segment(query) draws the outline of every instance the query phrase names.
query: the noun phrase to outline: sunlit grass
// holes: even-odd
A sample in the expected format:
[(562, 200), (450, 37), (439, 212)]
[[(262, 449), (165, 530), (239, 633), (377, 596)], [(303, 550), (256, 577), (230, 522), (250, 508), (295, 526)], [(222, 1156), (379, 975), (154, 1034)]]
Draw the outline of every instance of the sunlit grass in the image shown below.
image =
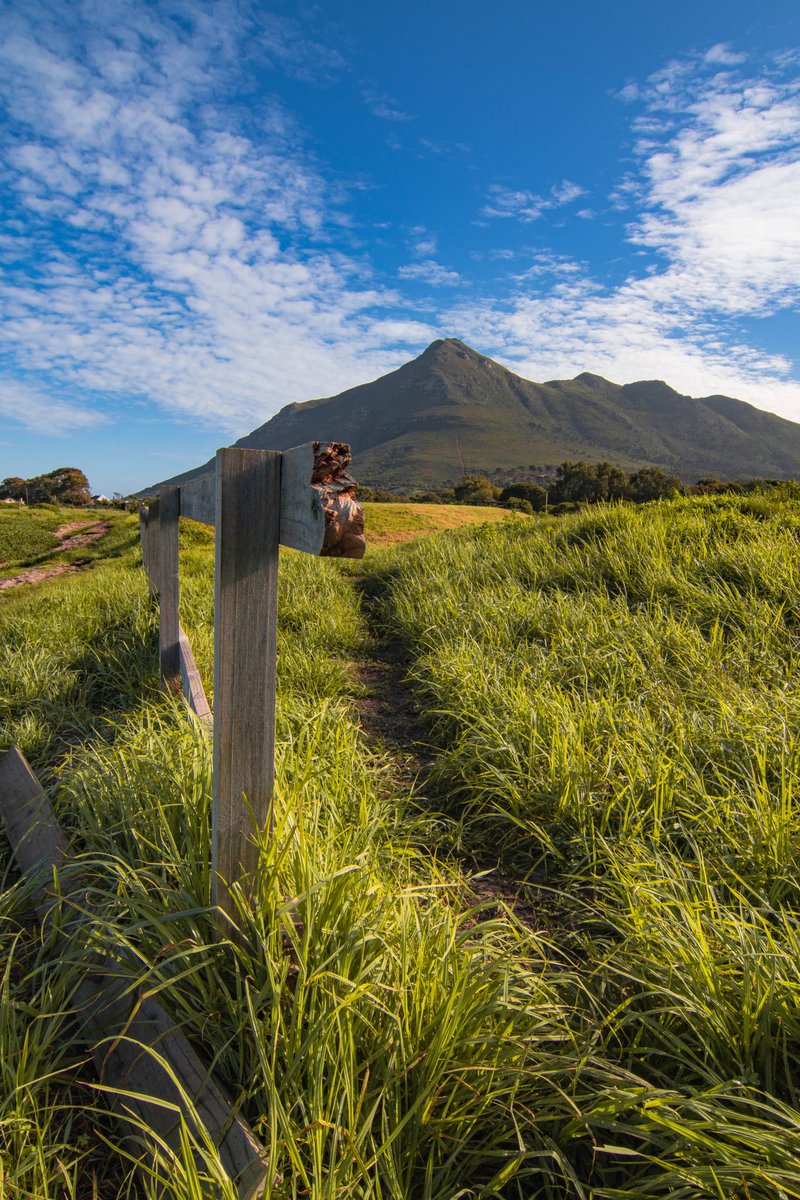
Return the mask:
[[(276, 1173), (267, 1193), (278, 1197), (454, 1197), (461, 1194), (564, 1197), (570, 1190), (563, 1144), (586, 1145), (589, 1136), (565, 1096), (586, 1066), (574, 976), (549, 981), (546, 946), (510, 921), (485, 919), (470, 909), (463, 878), (431, 855), (431, 826), (419, 808), (393, 788), (387, 762), (368, 748), (355, 718), (348, 664), (366, 636), (355, 592), (334, 564), (287, 555), (282, 565), (275, 837), (263, 843), (255, 897), (242, 905), (230, 938), (220, 938), (210, 905), (209, 830), (211, 748), (181, 700), (158, 695), (155, 620), (135, 553), (58, 588), (45, 588), (14, 608), (7, 679), (16, 661), (24, 674), (5, 716), (8, 741), (26, 742), (32, 757), (55, 776), (51, 792), (60, 821), (70, 834), (77, 874), (66, 873), (45, 943), (17, 919), (21, 892), (11, 888), (0, 898), (4, 958), (17, 989), (2, 1002), (0, 1061), (16, 1063), (34, 1020), (35, 1038), (26, 1078), (6, 1077), (7, 1106), (0, 1121), (0, 1165), (9, 1196), (75, 1198), (87, 1194), (204, 1198), (218, 1164), (187, 1146), (177, 1162), (132, 1175), (118, 1127), (107, 1117), (69, 1007), (91, 946), (119, 959), (119, 972), (155, 994), (174, 1014), (269, 1150)], [(184, 532), (182, 617), (210, 687), (211, 576), (208, 532), (189, 526)], [(91, 896), (90, 914), (72, 921), (74, 889)], [(36, 645), (36, 664), (23, 665), (30, 644)]]
[(410, 551), (390, 579), (386, 616), (411, 646), (410, 676), (439, 751), (433, 780), (460, 826), (456, 844), (479, 862), (501, 861), (520, 878), (548, 879), (571, 916), (556, 938), (582, 972), (599, 1006), (596, 1019), (604, 1055), (656, 1090), (626, 1093), (617, 1106), (590, 1102), (586, 1117), (594, 1130), (614, 1130), (618, 1149), (602, 1151), (594, 1171), (595, 1196), (795, 1196), (800, 1194), (797, 1081), (800, 1076), (800, 813), (798, 809), (800, 704), (797, 655), (800, 514), (794, 505), (760, 501), (685, 501), (642, 508), (603, 508), (525, 529), (506, 527), (439, 539)]

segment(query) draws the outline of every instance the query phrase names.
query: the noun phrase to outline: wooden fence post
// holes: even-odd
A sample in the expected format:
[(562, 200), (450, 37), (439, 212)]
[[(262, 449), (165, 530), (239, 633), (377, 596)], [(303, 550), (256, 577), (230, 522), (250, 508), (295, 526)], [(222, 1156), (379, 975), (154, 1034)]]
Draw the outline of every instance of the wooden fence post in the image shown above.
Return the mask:
[(144, 500), (139, 500), (138, 506), (140, 545), (143, 567), (147, 576), (148, 572), (148, 555), (149, 549), (148, 530), (149, 512), (148, 507)]
[(220, 449), (216, 455), (214, 686), (212, 882), (214, 903), (233, 916), (234, 906), (227, 885), (237, 881), (249, 891), (258, 863), (258, 848), (253, 835), (270, 824), (273, 791), (278, 564), (281, 494), (281, 453), (238, 448)]
[(159, 515), (158, 519), (159, 549), (157, 562), (159, 605), (159, 634), (160, 668), (162, 687), (174, 691), (180, 688), (179, 671), (179, 530), (180, 486), (165, 486), (160, 489)]
[(155, 498), (150, 501), (148, 508), (148, 516), (146, 528), (148, 545), (147, 556), (147, 572), (150, 596), (156, 596), (158, 588), (159, 561), (160, 549), (160, 505), (159, 498)]

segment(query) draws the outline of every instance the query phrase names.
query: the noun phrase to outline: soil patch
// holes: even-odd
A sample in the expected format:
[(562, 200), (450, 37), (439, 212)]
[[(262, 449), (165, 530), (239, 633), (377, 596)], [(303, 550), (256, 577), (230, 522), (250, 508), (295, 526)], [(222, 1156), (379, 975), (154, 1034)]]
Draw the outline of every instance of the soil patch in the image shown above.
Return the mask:
[(24, 569), (17, 574), (6, 579), (0, 580), (0, 590), (15, 588), (27, 584), (35, 584), (66, 573), (75, 572), (78, 568), (78, 564), (60, 564), (49, 567), (36, 567)]
[[(59, 538), (59, 544), (47, 552), (47, 557), (89, 545), (101, 539), (110, 529), (109, 522), (103, 520), (96, 522), (77, 521), (63, 525), (54, 531), (54, 536)], [(22, 569), (14, 575), (0, 581), (0, 591), (27, 585), (37, 584), (66, 573), (74, 572), (86, 564), (82, 562), (66, 564), (41, 565)]]
[[(49, 553), (54, 554), (88, 545), (100, 540), (108, 531), (110, 527), (108, 521), (91, 522), (76, 522), (65, 525), (55, 531), (55, 536), (60, 539), (60, 544)], [(80, 530), (84, 532), (76, 532)]]

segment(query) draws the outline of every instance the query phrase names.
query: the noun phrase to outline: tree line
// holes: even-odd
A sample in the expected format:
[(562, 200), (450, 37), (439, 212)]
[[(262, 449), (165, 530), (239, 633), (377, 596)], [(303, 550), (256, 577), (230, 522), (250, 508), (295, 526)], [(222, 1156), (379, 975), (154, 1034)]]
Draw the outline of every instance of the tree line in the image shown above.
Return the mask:
[(368, 501), (396, 501), (469, 504), (499, 506), (528, 513), (569, 511), (580, 504), (623, 500), (638, 503), (679, 496), (733, 492), (741, 494), (780, 487), (794, 489), (800, 496), (800, 486), (795, 481), (756, 479), (744, 481), (726, 481), (707, 476), (690, 485), (657, 466), (642, 467), (630, 473), (609, 462), (590, 463), (582, 460), (575, 462), (565, 461), (557, 467), (548, 483), (519, 480), (499, 486), (482, 473), (465, 473), (456, 485), (418, 494), (404, 495), (367, 487), (359, 487), (359, 498)]

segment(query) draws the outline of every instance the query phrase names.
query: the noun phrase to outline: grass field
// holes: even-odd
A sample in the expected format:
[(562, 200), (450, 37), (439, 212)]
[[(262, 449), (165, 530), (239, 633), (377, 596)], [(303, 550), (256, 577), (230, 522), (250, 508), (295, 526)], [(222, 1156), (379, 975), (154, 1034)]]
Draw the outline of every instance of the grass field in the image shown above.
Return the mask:
[[(21, 568), (45, 566), (49, 568), (60, 565), (91, 562), (100, 556), (104, 558), (116, 552), (114, 544), (99, 546), (95, 544), (61, 548), (61, 543), (54, 532), (67, 524), (92, 526), (101, 521), (113, 524), (119, 515), (114, 509), (64, 508), (49, 503), (21, 509), (11, 506), (0, 505), (0, 579), (13, 577)], [(74, 534), (82, 532), (76, 528)]]
[(532, 903), (555, 892), (563, 909), (551, 932), (566, 960), (580, 964), (594, 998), (601, 1053), (651, 1088), (651, 1100), (625, 1088), (608, 1110), (621, 1153), (637, 1150), (621, 1173), (608, 1152), (599, 1160), (595, 1195), (797, 1196), (800, 1192), (800, 776), (800, 679), (797, 654), (800, 513), (793, 505), (709, 500), (629, 508), (603, 508), (531, 529), (506, 526), (428, 543), (407, 555), (391, 582), (387, 613), (412, 651), (411, 676), (438, 750), (436, 785), (458, 823), (458, 846), (480, 863), (500, 861), (519, 878), (530, 878)]
[[(141, 571), (134, 518), (119, 514), (89, 570), (18, 592), (0, 606), (0, 714), (4, 744), (19, 744), (47, 782), (78, 859), (81, 889), (91, 888), (93, 912), (66, 937), (59, 907), (41, 935), (25, 916), (26, 893), (7, 864), (0, 909), (0, 1194), (8, 1200), (210, 1196), (220, 1169), (212, 1155), (184, 1155), (149, 1181), (132, 1172), (89, 1073), (69, 1008), (90, 945), (128, 945), (130, 979), (159, 992), (268, 1147), (280, 1177), (268, 1196), (351, 1199), (710, 1197), (734, 1200), (800, 1197), (800, 979), (797, 642), (800, 509), (792, 505), (727, 499), (617, 508), (453, 530), (350, 567), (287, 553), (281, 564), (276, 838), (264, 844), (257, 899), (239, 915), (244, 937), (218, 940), (210, 907), (209, 846), (210, 747), (181, 702), (158, 692), (156, 613)], [(361, 731), (354, 663), (386, 636), (401, 640), (428, 737), (431, 775), (416, 787)], [(212, 534), (187, 523), (181, 532), (182, 618), (211, 691)], [(524, 887), (533, 918), (518, 920), (500, 904), (470, 908), (469, 873), (495, 866)], [(391, 536), (398, 506), (374, 505), (376, 531)]]
[(403, 544), (447, 530), (519, 519), (507, 509), (488, 506), (477, 506), (389, 503), (369, 503), (365, 505), (365, 527), (369, 556), (375, 551), (396, 545)]
[(60, 511), (51, 506), (38, 506), (31, 509), (18, 510), (15, 506), (1, 505), (0, 510), (0, 572), (6, 573), (6, 569), (29, 564), (58, 545), (52, 531), (63, 523)]

